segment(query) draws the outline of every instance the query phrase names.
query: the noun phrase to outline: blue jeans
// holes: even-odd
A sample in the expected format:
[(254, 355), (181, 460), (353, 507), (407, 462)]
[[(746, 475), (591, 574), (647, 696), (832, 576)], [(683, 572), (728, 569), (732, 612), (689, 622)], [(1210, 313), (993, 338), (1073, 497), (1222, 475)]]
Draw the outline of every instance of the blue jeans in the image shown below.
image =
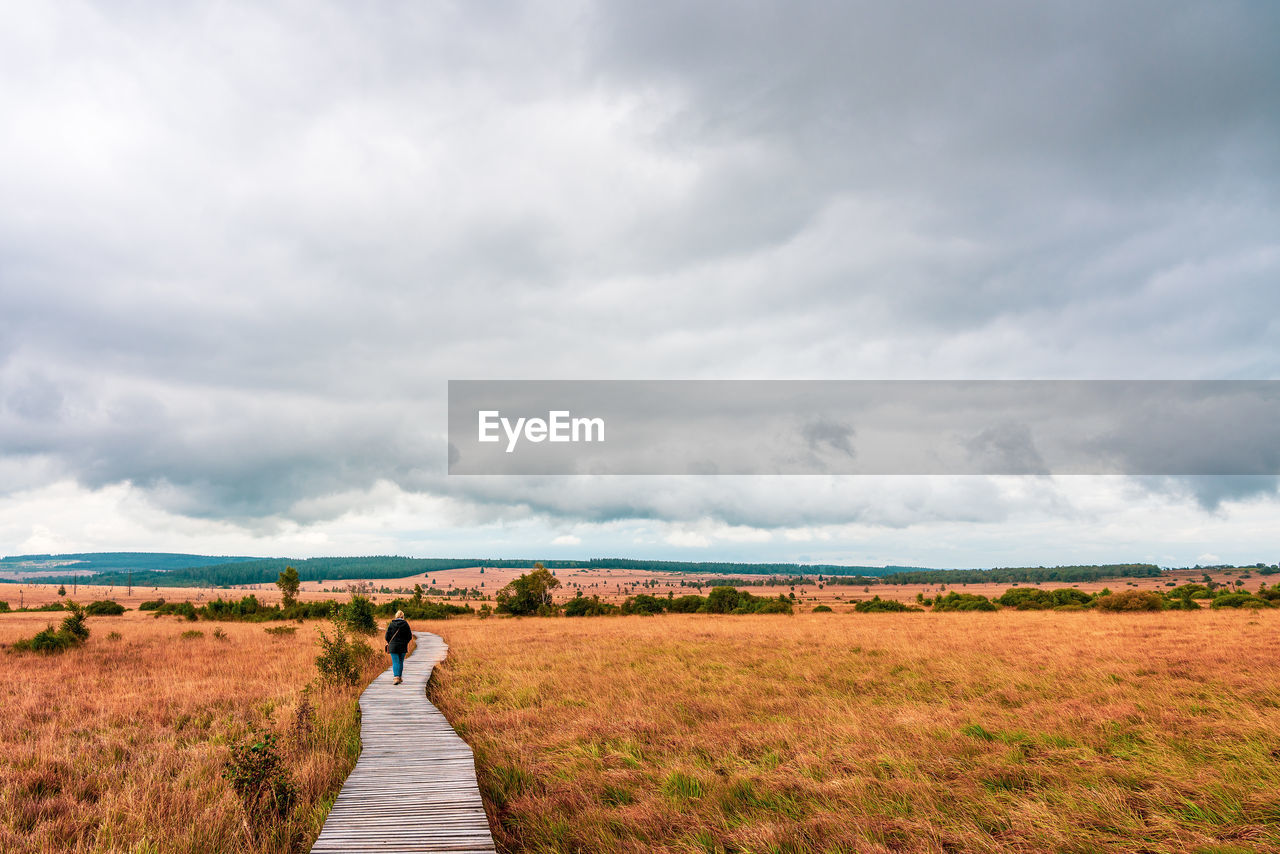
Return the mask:
[(402, 677), (403, 665), (405, 657), (405, 653), (396, 653), (390, 653), (392, 664), (393, 677)]

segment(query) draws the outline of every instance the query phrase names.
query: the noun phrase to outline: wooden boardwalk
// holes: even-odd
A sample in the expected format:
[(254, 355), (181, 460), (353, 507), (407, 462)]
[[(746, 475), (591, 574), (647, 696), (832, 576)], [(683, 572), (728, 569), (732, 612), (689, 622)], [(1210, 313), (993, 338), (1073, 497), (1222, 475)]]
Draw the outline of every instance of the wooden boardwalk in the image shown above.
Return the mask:
[(351, 852), (483, 854), (496, 851), (478, 789), (472, 751), (456, 734), (441, 712), (426, 698), (426, 685), (434, 666), (445, 658), (448, 647), (438, 635), (416, 631), (417, 648), (405, 661), (402, 685), (393, 685), (390, 669), (378, 676), (360, 696), (362, 750), (357, 763), (333, 805), (321, 833), (311, 850), (312, 854), (347, 854)]

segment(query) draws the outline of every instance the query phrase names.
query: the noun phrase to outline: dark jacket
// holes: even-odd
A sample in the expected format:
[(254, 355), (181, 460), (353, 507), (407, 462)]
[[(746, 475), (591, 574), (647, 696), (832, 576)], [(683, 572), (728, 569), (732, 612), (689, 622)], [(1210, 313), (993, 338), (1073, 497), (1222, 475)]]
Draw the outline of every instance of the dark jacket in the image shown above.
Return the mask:
[(388, 652), (402, 654), (407, 652), (409, 644), (413, 636), (409, 624), (403, 619), (395, 619), (387, 626), (385, 637), (388, 647)]

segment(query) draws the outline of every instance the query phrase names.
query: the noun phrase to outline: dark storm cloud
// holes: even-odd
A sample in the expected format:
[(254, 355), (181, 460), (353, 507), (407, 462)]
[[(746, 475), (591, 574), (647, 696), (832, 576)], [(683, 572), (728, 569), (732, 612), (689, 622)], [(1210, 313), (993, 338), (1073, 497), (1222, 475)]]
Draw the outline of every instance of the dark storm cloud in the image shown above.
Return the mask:
[[(361, 9), (341, 4), (142, 7), (44, 4), (6, 11), (0, 37), (0, 365), (0, 455), (51, 461), (47, 469), (92, 486), (125, 480), (144, 485), (168, 508), (210, 518), (308, 517), (307, 500), (390, 480), (408, 489), (570, 518), (719, 518), (780, 525), (817, 519), (882, 518), (1001, 518), (1006, 506), (996, 492), (949, 493), (878, 514), (859, 491), (838, 489), (825, 501), (794, 500), (799, 490), (647, 485), (461, 484), (446, 479), (444, 380), (467, 377), (1049, 377), (1240, 378), (1276, 376), (1280, 262), (1278, 9), (1266, 4), (756, 3), (499, 4)], [(981, 438), (983, 452), (1029, 455), (1036, 449), (1013, 432)], [(1252, 489), (1213, 486), (1194, 493), (1211, 506)], [(810, 437), (838, 455), (843, 438)]]

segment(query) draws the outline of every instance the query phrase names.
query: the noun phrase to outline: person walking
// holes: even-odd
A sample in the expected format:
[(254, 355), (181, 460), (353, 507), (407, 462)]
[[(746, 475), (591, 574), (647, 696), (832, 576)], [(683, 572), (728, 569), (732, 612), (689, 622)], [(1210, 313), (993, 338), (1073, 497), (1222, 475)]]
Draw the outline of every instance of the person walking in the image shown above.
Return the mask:
[(394, 619), (389, 623), (385, 633), (386, 649), (392, 660), (393, 684), (398, 685), (402, 683), (403, 663), (408, 650), (409, 643), (413, 640), (412, 630), (404, 618), (404, 611), (396, 611)]

